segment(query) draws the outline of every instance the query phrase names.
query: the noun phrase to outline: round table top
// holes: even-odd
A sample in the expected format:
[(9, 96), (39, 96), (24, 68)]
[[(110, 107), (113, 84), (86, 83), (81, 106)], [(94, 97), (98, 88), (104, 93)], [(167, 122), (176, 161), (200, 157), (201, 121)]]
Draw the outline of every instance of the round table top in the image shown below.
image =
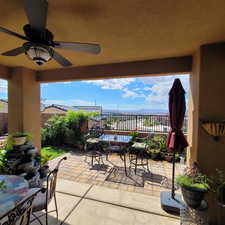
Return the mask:
[(0, 211), (0, 216), (1, 216), (11, 209), (15, 207), (17, 203), (21, 201), (27, 194), (29, 190), (29, 185), (27, 181), (23, 178), (18, 176), (10, 175), (0, 175), (0, 182), (4, 182), (3, 184), (4, 188), (1, 190), (0, 191), (0, 206), (1, 204)]

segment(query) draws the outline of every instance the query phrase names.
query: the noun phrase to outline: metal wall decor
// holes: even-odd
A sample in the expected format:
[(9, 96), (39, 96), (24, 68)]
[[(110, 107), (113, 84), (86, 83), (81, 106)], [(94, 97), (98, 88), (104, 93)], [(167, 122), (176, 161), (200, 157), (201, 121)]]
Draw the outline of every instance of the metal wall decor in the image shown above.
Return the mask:
[(214, 140), (218, 141), (220, 137), (225, 136), (225, 121), (201, 121), (201, 126), (206, 132), (207, 133), (212, 136)]

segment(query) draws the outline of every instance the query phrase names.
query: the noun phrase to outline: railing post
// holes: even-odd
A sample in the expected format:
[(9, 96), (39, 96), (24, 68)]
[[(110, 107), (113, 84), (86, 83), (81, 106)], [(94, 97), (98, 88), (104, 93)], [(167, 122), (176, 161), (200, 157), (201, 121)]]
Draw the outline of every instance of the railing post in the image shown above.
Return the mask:
[(137, 129), (137, 118), (138, 116), (136, 114), (136, 131)]

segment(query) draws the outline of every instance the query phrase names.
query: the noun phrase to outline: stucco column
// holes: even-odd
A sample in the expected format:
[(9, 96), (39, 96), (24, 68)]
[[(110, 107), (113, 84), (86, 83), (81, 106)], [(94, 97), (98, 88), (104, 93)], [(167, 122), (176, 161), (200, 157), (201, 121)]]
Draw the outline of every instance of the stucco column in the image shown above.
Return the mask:
[(41, 144), (40, 131), (40, 84), (36, 81), (35, 72), (25, 68), (20, 67), (12, 69), (11, 77), (8, 82), (8, 125), (9, 133), (20, 132), (26, 132), (30, 133), (33, 137), (33, 141), (34, 145), (40, 148)]
[[(225, 43), (217, 43), (201, 46), (200, 48), (195, 54), (193, 58), (193, 70), (190, 81), (191, 96), (189, 113), (190, 117), (190, 121), (189, 125), (190, 130), (189, 137), (190, 147), (188, 155), (188, 160), (190, 164), (195, 161), (199, 164), (201, 170), (208, 175), (214, 174), (216, 168), (225, 170), (225, 137), (223, 137), (218, 141), (216, 141), (203, 130), (201, 126), (201, 120), (225, 120)], [(218, 207), (213, 195), (208, 195), (210, 218), (213, 221), (221, 220), (221, 214), (222, 212)]]

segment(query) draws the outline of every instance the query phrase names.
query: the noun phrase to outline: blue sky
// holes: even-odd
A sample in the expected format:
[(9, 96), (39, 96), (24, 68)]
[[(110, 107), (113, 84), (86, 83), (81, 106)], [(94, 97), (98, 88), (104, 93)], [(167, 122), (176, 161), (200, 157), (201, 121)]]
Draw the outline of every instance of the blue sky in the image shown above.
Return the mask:
[[(159, 110), (167, 110), (168, 98), (168, 92), (175, 78), (180, 78), (188, 96), (189, 84), (189, 75), (178, 75), (176, 76), (162, 76), (119, 79), (99, 80), (90, 81), (72, 82), (48, 83), (41, 85), (41, 97), (43, 103), (48, 104), (77, 105), (101, 105), (105, 109), (134, 110), (148, 109)], [(7, 82), (0, 79), (0, 98), (7, 98)]]

